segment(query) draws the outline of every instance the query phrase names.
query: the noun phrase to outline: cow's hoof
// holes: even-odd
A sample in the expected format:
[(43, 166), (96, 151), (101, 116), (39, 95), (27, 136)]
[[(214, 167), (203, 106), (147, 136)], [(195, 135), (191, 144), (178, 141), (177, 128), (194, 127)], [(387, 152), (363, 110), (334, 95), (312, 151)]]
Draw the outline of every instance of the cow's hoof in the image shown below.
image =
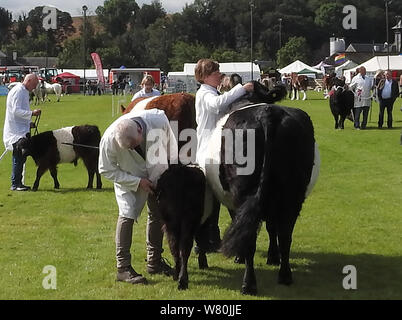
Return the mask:
[(256, 285), (246, 285), (244, 283), (241, 289), (241, 293), (244, 295), (256, 295), (257, 293), (257, 289)]
[(178, 290), (187, 290), (188, 288), (188, 282), (186, 281), (179, 281), (178, 288)]
[(268, 256), (266, 264), (268, 265), (272, 265), (276, 266), (280, 265), (280, 259), (278, 255), (274, 255), (272, 256)]
[(207, 258), (205, 253), (200, 253), (198, 257), (199, 270), (200, 269), (207, 269), (208, 267), (208, 263)]
[(293, 283), (292, 274), (290, 271), (281, 272), (281, 270), (279, 271), (278, 280), (278, 284), (285, 285), (289, 286), (290, 285)]

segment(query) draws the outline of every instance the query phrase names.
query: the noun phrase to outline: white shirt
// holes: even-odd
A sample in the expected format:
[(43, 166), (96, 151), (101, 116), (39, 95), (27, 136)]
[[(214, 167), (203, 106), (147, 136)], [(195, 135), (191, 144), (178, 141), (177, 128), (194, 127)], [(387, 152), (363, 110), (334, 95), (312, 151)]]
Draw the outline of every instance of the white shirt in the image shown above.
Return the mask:
[(218, 121), (229, 111), (229, 105), (237, 99), (246, 94), (246, 91), (240, 83), (229, 91), (219, 95), (216, 88), (213, 87), (206, 84), (202, 84), (196, 94), (196, 100), (195, 104), (197, 128), (197, 150), (196, 161), (201, 167), (205, 167), (205, 158), (207, 155), (209, 141), (216, 126)]
[(361, 74), (357, 74), (352, 80), (350, 84), (350, 89), (354, 92), (355, 96), (354, 107), (356, 108), (358, 107), (371, 106), (371, 90), (373, 86), (373, 80), (366, 75), (364, 80)]
[[(145, 204), (148, 195), (139, 185), (141, 178), (147, 178), (153, 182), (156, 187), (157, 181), (164, 171), (168, 168), (167, 159), (162, 163), (153, 163), (151, 157), (152, 153), (149, 151), (157, 145), (166, 152), (167, 158), (174, 162), (177, 156), (177, 142), (164, 111), (157, 109), (133, 111), (120, 117), (108, 127), (102, 137), (100, 144), (99, 167), (99, 172), (108, 179), (114, 182), (115, 197), (119, 208), (119, 215), (132, 219), (137, 220)], [(146, 125), (146, 129), (145, 137), (147, 137), (146, 146), (146, 160), (134, 150), (120, 148), (120, 147), (115, 139), (114, 130), (117, 124), (123, 119), (135, 118), (140, 117)], [(167, 139), (158, 139), (160, 143), (149, 141), (149, 132), (154, 129), (160, 129), (165, 135)]]
[(161, 95), (160, 91), (156, 89), (152, 89), (150, 93), (145, 92), (145, 88), (142, 89), (136, 93), (134, 95), (131, 101), (133, 101), (138, 98), (146, 97), (159, 96)]
[(32, 111), (30, 110), (29, 97), (29, 92), (22, 83), (17, 83), (9, 92), (7, 97), (6, 108), (6, 112), (3, 133), (3, 141), (6, 149), (12, 151), (13, 149), (13, 144), (30, 132), (30, 123), (32, 115)]
[(386, 78), (382, 92), (382, 99), (390, 99), (392, 94), (392, 80), (387, 80)]

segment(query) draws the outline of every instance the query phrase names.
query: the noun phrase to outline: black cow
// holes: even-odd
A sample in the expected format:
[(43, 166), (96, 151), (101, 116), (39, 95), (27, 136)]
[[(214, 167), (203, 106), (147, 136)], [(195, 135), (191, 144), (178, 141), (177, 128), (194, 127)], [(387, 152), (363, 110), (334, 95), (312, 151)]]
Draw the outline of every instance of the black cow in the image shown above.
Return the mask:
[[(156, 190), (157, 201), (164, 224), (164, 228), (168, 238), (170, 249), (175, 261), (175, 274), (173, 278), (179, 282), (178, 290), (188, 289), (188, 279), (187, 264), (193, 244), (194, 237), (201, 226), (201, 221), (204, 211), (204, 200), (206, 181), (204, 173), (199, 167), (195, 166), (172, 165), (169, 169), (165, 171), (159, 179)], [(199, 254), (199, 267), (204, 268), (208, 267), (204, 249)], [(204, 244), (199, 244), (201, 248), (205, 248)]]
[[(233, 133), (237, 130), (253, 129), (255, 133), (255, 154), (252, 155), (256, 166), (250, 175), (238, 175), (238, 169), (244, 169), (244, 163), (225, 161), (227, 149), (236, 149), (236, 141), (226, 143), (227, 136), (222, 136), (221, 132), (216, 131), (211, 142), (211, 153), (219, 156), (218, 162), (206, 166), (206, 178), (218, 199), (227, 206), (233, 218), (233, 222), (225, 234), (221, 250), (227, 256), (237, 255), (246, 259), (246, 269), (242, 289), (243, 294), (255, 294), (257, 290), (253, 264), (258, 226), (262, 220), (266, 221), (270, 239), (268, 254), (268, 263), (281, 265), (278, 281), (283, 284), (291, 284), (292, 278), (289, 262), (289, 255), (293, 228), (305, 197), (311, 190), (318, 175), (319, 157), (315, 144), (313, 126), (307, 114), (302, 110), (277, 106), (257, 102), (278, 100), (286, 96), (286, 90), (277, 88), (267, 93), (263, 86), (255, 85), (255, 90), (253, 95), (232, 105), (234, 112), (223, 118), (216, 130), (226, 129)], [(195, 215), (194, 221), (200, 221), (202, 205), (196, 207), (195, 203), (208, 203), (207, 194), (203, 194), (196, 185), (203, 185), (201, 176), (193, 170), (179, 175), (176, 169), (168, 168), (158, 183), (159, 205), (163, 217), (169, 211), (169, 217), (179, 217)], [(164, 217), (168, 233), (173, 230), (174, 235), (168, 236), (176, 240), (185, 236), (191, 249), (195, 229), (193, 225), (188, 225), (185, 219), (178, 218), (173, 227), (167, 226), (173, 219)], [(183, 278), (179, 277), (179, 288), (188, 288), (180, 280), (188, 281), (187, 272), (183, 272)], [(201, 251), (199, 258), (200, 267), (207, 267), (206, 259)], [(243, 150), (250, 151), (251, 147), (247, 145), (247, 139), (243, 139)], [(188, 179), (186, 184), (176, 181), (183, 178)], [(175, 170), (175, 174), (169, 174), (170, 170)], [(188, 193), (192, 195), (180, 196)], [(182, 259), (189, 258), (183, 255)]]
[(76, 167), (78, 158), (82, 158), (88, 172), (88, 182), (87, 189), (93, 189), (93, 179), (96, 172), (96, 188), (101, 189), (102, 185), (101, 178), (98, 170), (99, 144), (101, 137), (100, 132), (97, 126), (85, 125), (80, 126), (68, 127), (56, 130), (43, 132), (32, 137), (28, 136), (19, 140), (16, 145), (16, 152), (19, 152), (23, 157), (32, 156), (35, 162), (38, 167), (34, 184), (32, 190), (37, 191), (41, 177), (48, 169), (54, 181), (54, 188), (58, 189), (60, 186), (57, 176), (57, 165), (60, 163), (73, 163)]
[(350, 116), (354, 106), (354, 95), (352, 91), (348, 89), (346, 85), (345, 86), (345, 81), (338, 78), (334, 78), (333, 83), (334, 81), (334, 89), (330, 93), (329, 105), (335, 121), (335, 129), (344, 129), (344, 122), (346, 118)]
[[(225, 154), (226, 148), (234, 149), (235, 145), (226, 146), (223, 139), (220, 152), (221, 162), (219, 169), (219, 181), (221, 186), (214, 185), (214, 190), (221, 194), (220, 200), (225, 201), (224, 193), (228, 199), (226, 204), (233, 212), (234, 218), (232, 224), (225, 233), (222, 243), (221, 251), (227, 256), (239, 256), (245, 258), (246, 267), (242, 288), (242, 294), (255, 294), (257, 290), (253, 262), (256, 245), (257, 231), (261, 221), (266, 221), (270, 242), (267, 263), (272, 264), (280, 264), (278, 283), (288, 285), (292, 283), (292, 276), (289, 264), (289, 256), (293, 229), (305, 198), (312, 188), (318, 174), (319, 156), (315, 144), (313, 127), (309, 117), (303, 110), (273, 105), (262, 105), (239, 110), (230, 115), (222, 128), (233, 131), (254, 128), (255, 136), (255, 168), (251, 175), (240, 175), (236, 172), (245, 165), (234, 163), (225, 163)], [(216, 170), (207, 168), (207, 179), (210, 184), (216, 183)], [(243, 141), (245, 151), (247, 147)], [(317, 165), (313, 171), (314, 164)]]

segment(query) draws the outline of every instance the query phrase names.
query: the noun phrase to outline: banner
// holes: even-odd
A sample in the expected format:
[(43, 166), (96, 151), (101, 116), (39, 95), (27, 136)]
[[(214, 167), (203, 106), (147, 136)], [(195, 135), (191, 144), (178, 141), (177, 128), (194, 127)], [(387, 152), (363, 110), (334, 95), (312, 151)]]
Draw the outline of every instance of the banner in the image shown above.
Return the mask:
[(99, 83), (101, 83), (103, 87), (105, 86), (105, 82), (101, 60), (98, 54), (96, 53), (91, 53), (91, 56), (95, 66)]

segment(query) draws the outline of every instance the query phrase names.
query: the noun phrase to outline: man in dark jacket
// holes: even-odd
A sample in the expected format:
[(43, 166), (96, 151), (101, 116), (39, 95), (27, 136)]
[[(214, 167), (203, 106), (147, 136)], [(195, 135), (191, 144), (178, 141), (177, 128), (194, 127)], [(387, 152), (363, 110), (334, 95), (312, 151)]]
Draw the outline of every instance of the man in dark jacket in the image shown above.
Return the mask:
[(399, 90), (397, 81), (392, 79), (392, 74), (390, 70), (385, 71), (385, 78), (380, 81), (378, 85), (378, 93), (380, 112), (379, 110), (379, 115), (378, 128), (382, 128), (383, 123), (384, 119), (384, 115), (385, 107), (387, 110), (387, 124), (388, 128), (392, 128), (392, 120), (393, 122), (392, 115), (393, 105), (395, 101), (399, 94)]

